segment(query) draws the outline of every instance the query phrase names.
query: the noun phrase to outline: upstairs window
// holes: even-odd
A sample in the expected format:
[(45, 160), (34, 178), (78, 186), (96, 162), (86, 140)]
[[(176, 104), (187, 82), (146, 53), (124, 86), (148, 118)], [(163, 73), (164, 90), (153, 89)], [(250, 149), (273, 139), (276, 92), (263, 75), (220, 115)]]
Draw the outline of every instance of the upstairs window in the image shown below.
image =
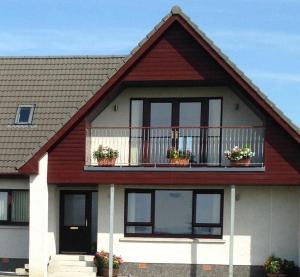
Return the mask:
[(31, 124), (33, 116), (34, 109), (34, 105), (19, 105), (17, 111), (15, 120), (15, 124), (25, 125), (30, 124)]

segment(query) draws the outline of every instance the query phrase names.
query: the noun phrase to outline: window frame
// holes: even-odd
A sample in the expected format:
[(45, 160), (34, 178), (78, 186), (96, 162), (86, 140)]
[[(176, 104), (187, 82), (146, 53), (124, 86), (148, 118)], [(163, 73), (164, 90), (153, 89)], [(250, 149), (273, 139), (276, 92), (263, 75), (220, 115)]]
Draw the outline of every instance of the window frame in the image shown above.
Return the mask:
[[(207, 238), (222, 239), (223, 235), (224, 197), (224, 189), (162, 189), (125, 189), (125, 196), (124, 219), (124, 237), (146, 237), (185, 238)], [(192, 210), (191, 227), (192, 231), (191, 234), (165, 234), (155, 233), (155, 191), (192, 191)], [(196, 200), (197, 194), (220, 194), (220, 222), (216, 224), (217, 223), (196, 223)], [(128, 216), (128, 193), (147, 193), (151, 194), (151, 208), (150, 206), (151, 214), (151, 222), (147, 223), (143, 222), (128, 222), (127, 218)], [(212, 227), (221, 228), (221, 235), (202, 235), (194, 233), (194, 227)], [(128, 233), (126, 228), (130, 226), (142, 226), (151, 227), (152, 231), (151, 233)]]
[[(19, 105), (17, 108), (15, 120), (15, 125), (30, 125), (32, 124), (33, 116), (35, 108), (35, 105), (31, 105), (27, 104), (29, 105)], [(30, 108), (30, 112), (29, 117), (27, 122), (19, 122), (20, 117), (20, 113), (22, 108)]]
[(7, 220), (0, 220), (0, 226), (2, 225), (19, 226), (28, 226), (29, 224), (29, 219), (28, 222), (12, 221), (12, 203), (11, 201), (12, 197), (12, 193), (15, 191), (19, 192), (20, 191), (27, 191), (29, 194), (29, 190), (25, 189), (0, 189), (0, 192), (7, 192), (7, 198), (8, 196), (7, 203)]

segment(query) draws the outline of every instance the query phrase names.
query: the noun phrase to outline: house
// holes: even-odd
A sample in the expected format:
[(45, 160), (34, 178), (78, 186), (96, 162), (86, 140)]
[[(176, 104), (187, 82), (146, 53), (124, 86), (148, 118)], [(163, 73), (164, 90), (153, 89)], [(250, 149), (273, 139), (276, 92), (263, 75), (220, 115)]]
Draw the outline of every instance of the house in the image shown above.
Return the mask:
[[(43, 277), (48, 275), (48, 264), (61, 254), (89, 254), (102, 249), (122, 256), (125, 261), (120, 273), (142, 276), (234, 276), (263, 276), (263, 264), (268, 255), (275, 254), (300, 264), (300, 210), (299, 206), (300, 164), (300, 131), (267, 98), (206, 36), (177, 6), (171, 11), (128, 56), (28, 57), (0, 58), (0, 244), (0, 270), (11, 270), (28, 262), (30, 277)], [(246, 145), (255, 153), (247, 167), (233, 164), (224, 157), (224, 152), (236, 146), (242, 147)], [(93, 155), (100, 145), (114, 149), (115, 163), (109, 166), (99, 165)], [(187, 163), (173, 164), (168, 156), (177, 150), (182, 151), (182, 156), (188, 156)], [(67, 276), (95, 276), (95, 272), (88, 275), (72, 272)]]

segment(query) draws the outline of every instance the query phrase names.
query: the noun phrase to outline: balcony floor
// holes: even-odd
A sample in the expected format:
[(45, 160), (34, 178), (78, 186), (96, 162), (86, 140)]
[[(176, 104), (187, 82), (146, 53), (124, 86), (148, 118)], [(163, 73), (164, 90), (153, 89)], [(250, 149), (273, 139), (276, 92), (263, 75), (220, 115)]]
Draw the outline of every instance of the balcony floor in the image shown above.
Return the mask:
[(117, 171), (128, 171), (132, 172), (136, 171), (140, 171), (171, 172), (175, 172), (173, 171), (180, 172), (264, 172), (266, 167), (262, 166), (239, 167), (227, 167), (223, 166), (217, 167), (218, 166), (212, 167), (205, 166), (199, 167), (188, 167), (172, 166), (168, 167), (142, 166), (112, 166), (104, 167), (88, 165), (84, 167), (84, 171), (90, 172)]

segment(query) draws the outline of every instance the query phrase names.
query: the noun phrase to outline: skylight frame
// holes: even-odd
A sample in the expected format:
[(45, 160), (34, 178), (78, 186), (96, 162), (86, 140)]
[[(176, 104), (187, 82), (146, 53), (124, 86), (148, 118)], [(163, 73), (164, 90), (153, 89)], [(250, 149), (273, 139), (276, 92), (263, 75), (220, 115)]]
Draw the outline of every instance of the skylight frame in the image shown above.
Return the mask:
[[(35, 106), (36, 105), (31, 104), (27, 104), (25, 105), (19, 105), (16, 112), (15, 123), (17, 125), (31, 125), (32, 123), (33, 117)], [(30, 113), (28, 119), (28, 121), (24, 122), (19, 122), (22, 108), (30, 108)]]

